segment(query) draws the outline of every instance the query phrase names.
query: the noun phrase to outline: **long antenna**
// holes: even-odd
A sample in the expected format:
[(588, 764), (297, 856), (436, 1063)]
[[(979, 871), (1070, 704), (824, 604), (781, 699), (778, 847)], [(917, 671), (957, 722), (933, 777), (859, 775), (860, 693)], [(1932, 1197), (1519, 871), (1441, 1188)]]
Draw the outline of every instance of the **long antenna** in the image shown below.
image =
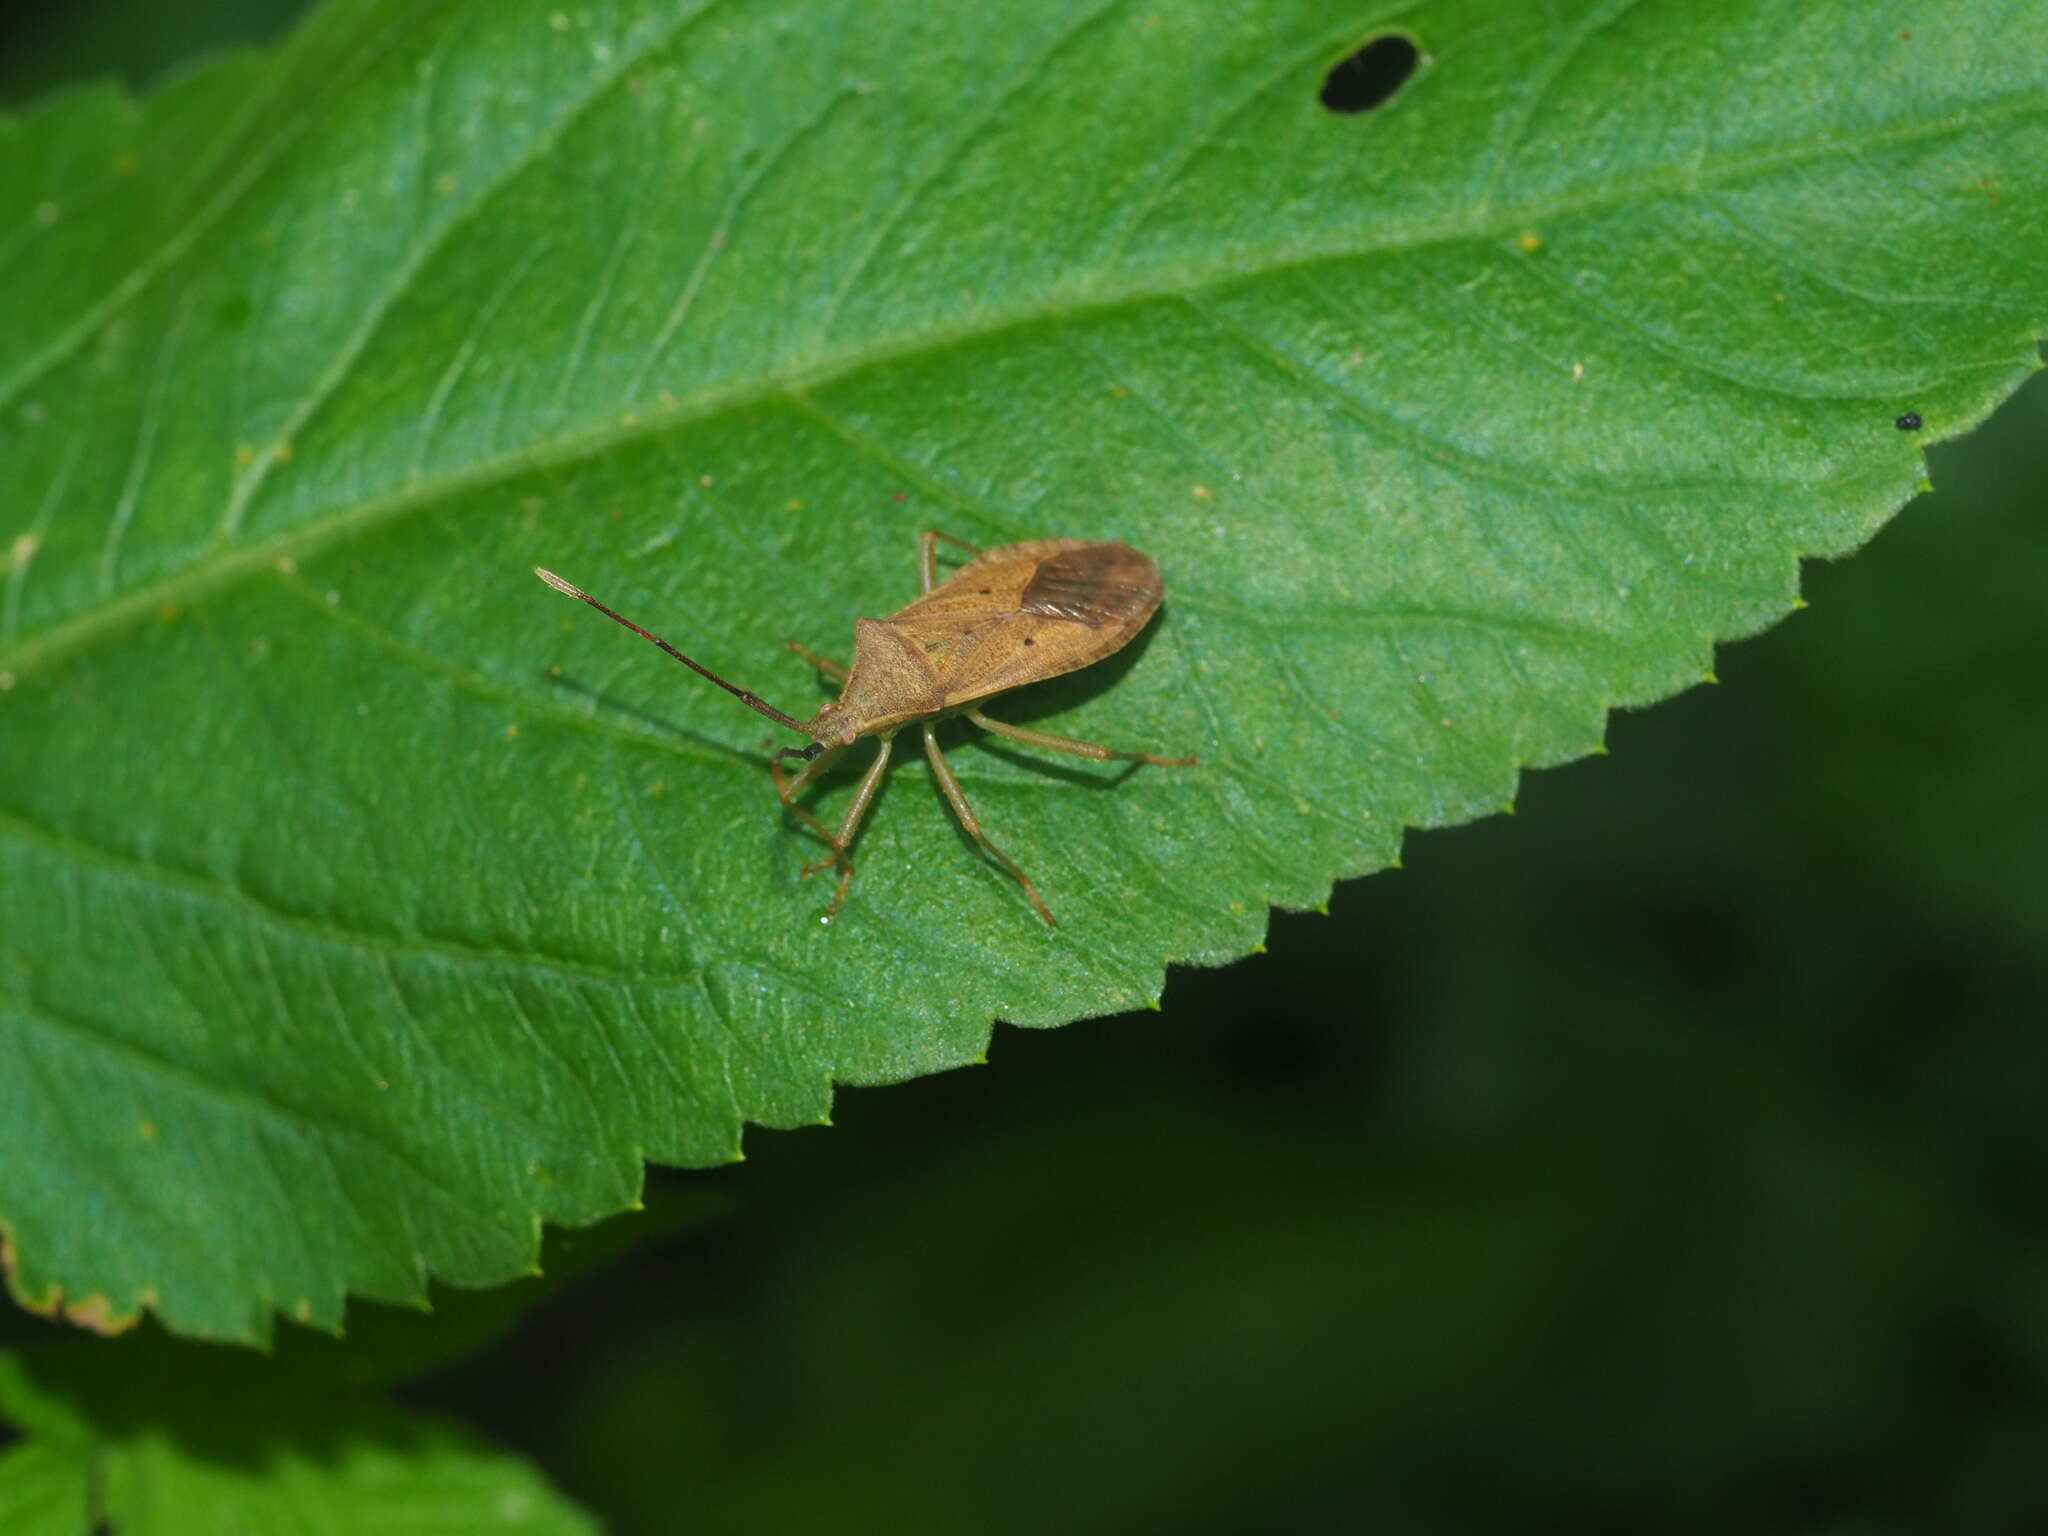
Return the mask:
[(807, 735), (808, 731), (803, 723), (774, 708), (754, 694), (723, 679), (677, 649), (663, 639), (625, 618), (574, 585), (545, 569), (536, 567), (535, 574), (552, 588), (585, 603), (653, 644), (670, 656), (734, 695), (750, 707), (786, 727)]

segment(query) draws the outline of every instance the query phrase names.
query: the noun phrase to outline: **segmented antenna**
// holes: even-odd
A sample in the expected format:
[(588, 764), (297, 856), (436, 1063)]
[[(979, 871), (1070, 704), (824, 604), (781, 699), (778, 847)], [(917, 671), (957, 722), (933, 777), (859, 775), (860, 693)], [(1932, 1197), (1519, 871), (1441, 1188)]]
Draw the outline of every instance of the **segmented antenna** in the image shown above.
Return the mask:
[[(808, 734), (805, 724), (774, 708), (754, 694), (729, 682), (678, 650), (667, 641), (625, 618), (579, 588), (544, 568), (535, 567), (535, 574), (552, 588), (581, 601), (653, 644), (670, 656), (737, 697), (748, 706), (784, 726), (803, 734)], [(797, 752), (803, 749), (784, 749)]]

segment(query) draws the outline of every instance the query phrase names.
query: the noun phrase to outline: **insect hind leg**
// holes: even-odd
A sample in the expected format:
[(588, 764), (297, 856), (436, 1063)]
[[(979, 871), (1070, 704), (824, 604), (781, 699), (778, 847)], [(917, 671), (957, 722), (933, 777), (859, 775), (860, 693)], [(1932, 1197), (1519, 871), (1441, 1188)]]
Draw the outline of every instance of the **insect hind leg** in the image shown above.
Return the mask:
[(995, 735), (1099, 761), (1128, 761), (1161, 766), (1192, 766), (1200, 762), (1196, 756), (1167, 757), (1145, 752), (1118, 751), (1097, 743), (1012, 725), (992, 719), (978, 709), (971, 708), (963, 712), (973, 723)]

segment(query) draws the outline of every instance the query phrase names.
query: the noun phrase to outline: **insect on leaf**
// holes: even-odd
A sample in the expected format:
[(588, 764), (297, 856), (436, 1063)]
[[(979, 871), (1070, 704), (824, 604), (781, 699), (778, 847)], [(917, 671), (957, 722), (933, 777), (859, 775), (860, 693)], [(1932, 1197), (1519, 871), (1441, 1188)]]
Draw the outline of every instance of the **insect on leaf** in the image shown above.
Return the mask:
[[(333, 1327), (349, 1293), (408, 1299), (430, 1273), (473, 1286), (529, 1267), (539, 1221), (586, 1223), (633, 1201), (644, 1160), (706, 1165), (736, 1156), (743, 1126), (817, 1123), (836, 1084), (886, 1082), (979, 1059), (995, 1017), (1043, 1026), (1155, 999), (1166, 961), (1225, 962), (1258, 943), (1271, 905), (1302, 907), (1397, 856), (1404, 828), (1467, 820), (1511, 801), (1521, 770), (1593, 751), (1609, 708), (1662, 698), (1706, 674), (1714, 641), (1768, 625), (1796, 602), (1799, 557), (1850, 551), (1915, 491), (1923, 446), (1973, 425), (2035, 367), (2048, 222), (2048, 60), (2031, 7), (1745, 1), (1705, 6), (1409, 4), (1389, 23), (1323, 0), (1246, 0), (1223, 9), (1055, 0), (893, 7), (698, 0), (325, 1), (279, 48), (194, 70), (138, 103), (92, 87), (0, 127), (0, 1222), (17, 1295), (109, 1329), (151, 1307), (185, 1333), (254, 1340), (283, 1314)], [(1167, 599), (1142, 635), (1107, 660), (1003, 698), (1012, 725), (1202, 758), (1199, 769), (1128, 772), (941, 728), (964, 795), (1060, 911), (1051, 932), (960, 834), (921, 754), (904, 749), (859, 841), (860, 876), (833, 926), (796, 871), (816, 846), (775, 804), (755, 715), (531, 581), (544, 563), (800, 719), (829, 694), (785, 640), (845, 661), (854, 626), (916, 595), (915, 535), (930, 526), (990, 549), (1029, 538), (1120, 540), (1158, 561)], [(1393, 32), (1405, 78), (1331, 71)], [(854, 792), (841, 770), (812, 805), (830, 820)], [(1066, 623), (1057, 573), (1029, 600)]]

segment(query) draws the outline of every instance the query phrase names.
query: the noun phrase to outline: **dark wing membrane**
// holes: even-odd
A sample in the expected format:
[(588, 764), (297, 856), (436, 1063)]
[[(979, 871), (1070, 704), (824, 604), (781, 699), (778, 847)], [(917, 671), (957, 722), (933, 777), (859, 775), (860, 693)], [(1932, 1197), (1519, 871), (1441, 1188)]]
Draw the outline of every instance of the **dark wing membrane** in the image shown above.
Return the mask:
[[(1051, 549), (1036, 561), (1017, 596), (1015, 610), (976, 624), (958, 636), (940, 670), (948, 707), (956, 707), (1012, 688), (1085, 667), (1120, 649), (1144, 626), (1160, 603), (1164, 588), (1157, 568), (1147, 556), (1116, 543), (1075, 544)], [(1027, 546), (1012, 546), (1010, 553), (1023, 553)]]
[(1162, 597), (1162, 584), (1157, 567), (1149, 558), (1121, 544), (1093, 544), (1055, 554), (1041, 561), (1020, 597), (1018, 607), (1020, 613), (1081, 623), (1092, 628), (1143, 623)]

